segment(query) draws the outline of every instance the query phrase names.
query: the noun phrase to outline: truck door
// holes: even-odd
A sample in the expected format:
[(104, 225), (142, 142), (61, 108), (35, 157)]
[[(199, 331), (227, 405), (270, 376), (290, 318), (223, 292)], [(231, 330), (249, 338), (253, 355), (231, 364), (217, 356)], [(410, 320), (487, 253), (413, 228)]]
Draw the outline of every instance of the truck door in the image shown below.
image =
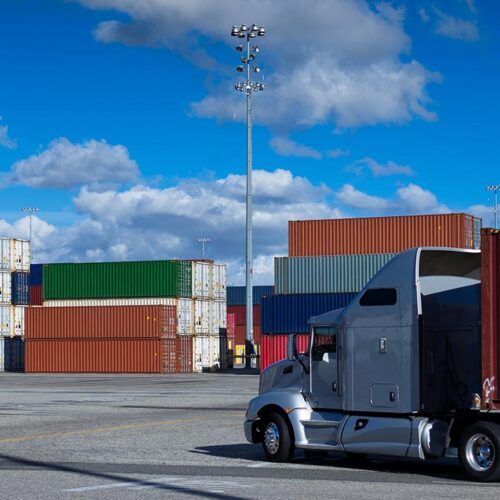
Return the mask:
[(311, 405), (316, 408), (329, 409), (341, 409), (341, 396), (340, 363), (341, 347), (338, 342), (340, 330), (336, 327), (327, 327), (317, 326), (313, 328), (310, 346), (310, 364), (309, 389), (308, 394)]

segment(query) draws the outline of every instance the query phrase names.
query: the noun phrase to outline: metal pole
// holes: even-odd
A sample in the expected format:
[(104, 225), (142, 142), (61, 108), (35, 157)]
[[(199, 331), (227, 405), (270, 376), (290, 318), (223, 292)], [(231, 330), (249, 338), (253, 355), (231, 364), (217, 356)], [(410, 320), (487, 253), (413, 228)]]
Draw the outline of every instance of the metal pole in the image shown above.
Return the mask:
[[(250, 81), (250, 64), (247, 63), (246, 90), (247, 118), (247, 172), (246, 195), (246, 353), (246, 367), (251, 368), (251, 357), (254, 353), (253, 324), (253, 292), (252, 287), (253, 267), (252, 244), (252, 218), (253, 214), (252, 183), (252, 91)], [(250, 60), (250, 40), (249, 33), (247, 33), (247, 60)]]
[(496, 230), (497, 228), (497, 191), (495, 188), (494, 193), (494, 224)]
[(29, 216), (29, 240), (31, 246), (32, 232), (32, 213), (30, 213)]

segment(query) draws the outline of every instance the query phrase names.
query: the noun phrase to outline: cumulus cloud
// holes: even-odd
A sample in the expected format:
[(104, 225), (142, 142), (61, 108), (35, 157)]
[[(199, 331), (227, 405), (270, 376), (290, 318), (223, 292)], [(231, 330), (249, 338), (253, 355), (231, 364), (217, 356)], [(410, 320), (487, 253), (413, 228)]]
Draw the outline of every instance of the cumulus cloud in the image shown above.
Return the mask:
[(451, 211), (443, 204), (439, 203), (435, 194), (415, 184), (411, 183), (406, 186), (397, 189), (396, 196), (396, 204), (399, 208), (408, 213), (443, 213)]
[[(429, 83), (438, 80), (438, 76), (407, 56), (412, 42), (404, 30), (404, 9), (394, 7), (388, 2), (379, 2), (374, 8), (367, 0), (309, 0), (288, 0), (285, 5), (271, 0), (260, 0), (257, 21), (268, 28), (268, 37), (257, 39), (262, 45), (261, 59), (268, 89), (258, 96), (259, 103), (254, 110), (256, 122), (272, 127), (280, 136), (291, 130), (325, 123), (340, 128), (382, 123), (402, 123), (417, 116), (427, 120), (435, 119), (426, 90)], [(90, 8), (117, 11), (128, 16), (128, 20), (114, 19), (100, 23), (95, 30), (96, 39), (104, 43), (120, 42), (129, 45), (165, 47), (182, 55), (198, 66), (228, 78), (201, 100), (191, 105), (196, 116), (230, 120), (240, 115), (242, 101), (231, 91), (232, 69), (221, 65), (222, 56), (209, 53), (210, 46), (203, 42), (208, 40), (230, 44), (229, 25), (241, 19), (255, 19), (255, 5), (244, 0), (144, 0), (140, 2), (129, 0), (79, 0), (81, 4)], [(301, 26), (300, 43), (290, 43), (289, 26)]]
[(345, 184), (336, 194), (337, 199), (343, 204), (351, 208), (366, 210), (373, 210), (379, 212), (389, 209), (391, 205), (390, 202), (383, 198), (366, 194), (356, 189), (351, 184)]
[(282, 156), (287, 156), (304, 157), (316, 159), (321, 159), (322, 156), (320, 152), (310, 147), (296, 143), (296, 142), (286, 137), (275, 137), (271, 139), (270, 144), (273, 150), (278, 154)]
[(436, 33), (458, 40), (471, 41), (475, 41), (479, 39), (479, 31), (475, 21), (458, 18), (444, 13), (440, 11), (437, 11), (438, 19), (436, 25)]
[(134, 181), (139, 175), (138, 167), (135, 161), (130, 158), (127, 148), (121, 145), (111, 145), (104, 141), (89, 140), (79, 144), (74, 144), (64, 137), (52, 141), (45, 150), (26, 159), (15, 162), (12, 166), (10, 172), (5, 175), (3, 180), (4, 184), (17, 185), (23, 185), (36, 188), (54, 188), (67, 189), (84, 184), (107, 183), (119, 184)]
[(373, 159), (368, 157), (363, 158), (363, 159), (355, 161), (353, 164), (346, 168), (347, 171), (351, 171), (359, 175), (366, 169), (370, 170), (374, 177), (380, 177), (397, 175), (414, 176), (415, 174), (412, 168), (406, 165), (400, 165), (392, 161), (388, 161), (384, 166)]

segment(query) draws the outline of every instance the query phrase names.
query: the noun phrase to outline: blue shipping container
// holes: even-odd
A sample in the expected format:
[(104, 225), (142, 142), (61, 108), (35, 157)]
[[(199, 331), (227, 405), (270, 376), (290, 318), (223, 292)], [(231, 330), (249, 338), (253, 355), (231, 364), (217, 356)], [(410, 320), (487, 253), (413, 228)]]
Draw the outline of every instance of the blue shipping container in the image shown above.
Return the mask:
[(29, 273), (25, 272), (13, 272), (11, 281), (12, 285), (12, 305), (29, 305)]
[(355, 298), (357, 293), (337, 293), (333, 294), (308, 294), (276, 295), (263, 298), (261, 304), (261, 334), (276, 334), (309, 333), (308, 321), (310, 317), (347, 306)]
[(4, 349), (4, 370), (15, 372), (24, 371), (24, 341), (22, 337), (18, 336), (14, 337), (10, 337), (0, 338), (0, 348)]
[[(246, 286), (227, 286), (227, 305), (246, 305)], [(253, 286), (253, 305), (260, 305), (262, 297), (272, 295), (274, 292), (274, 286), (271, 285), (267, 286)]]
[(29, 284), (32, 286), (39, 286), (43, 285), (43, 264), (31, 264), (30, 269), (30, 280)]

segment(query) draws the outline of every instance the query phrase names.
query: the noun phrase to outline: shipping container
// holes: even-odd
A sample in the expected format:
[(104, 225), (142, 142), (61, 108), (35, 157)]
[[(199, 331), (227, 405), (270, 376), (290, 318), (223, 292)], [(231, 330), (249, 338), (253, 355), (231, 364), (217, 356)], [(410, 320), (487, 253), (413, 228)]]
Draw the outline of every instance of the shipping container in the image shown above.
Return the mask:
[(338, 219), (295, 221), (289, 221), (288, 231), (289, 235), (289, 257), (305, 256), (340, 255), (380, 253), (398, 253), (412, 247), (425, 246), (440, 246), (472, 249), (479, 248), (479, 231), (481, 220), (470, 215), (462, 213), (445, 214)]
[(261, 329), (263, 334), (278, 334), (301, 333), (309, 333), (309, 328), (308, 321), (310, 317), (325, 313), (337, 309), (345, 307), (356, 297), (356, 293), (340, 293), (338, 294), (308, 294), (286, 295), (276, 295), (263, 298), (261, 305)]
[(193, 336), (193, 372), (217, 371), (220, 367), (220, 341), (219, 336)]
[(350, 293), (360, 291), (375, 274), (388, 262), (393, 258), (396, 254), (370, 254), (366, 255), (344, 255), (309, 257), (275, 257), (275, 294), (330, 293)]
[[(227, 305), (246, 305), (246, 286), (227, 286)], [(264, 286), (253, 286), (253, 305), (260, 305), (261, 299), (264, 296), (272, 295), (274, 292), (274, 287), (271, 285)]]
[(163, 373), (164, 368), (161, 361), (165, 358), (164, 351), (169, 348), (170, 339), (144, 338), (140, 339), (98, 338), (74, 339), (26, 339), (25, 344), (25, 370), (29, 373), (43, 372), (54, 373)]
[(0, 371), (13, 372), (20, 372), (24, 371), (24, 339), (19, 336), (15, 337), (0, 337)]
[[(289, 335), (262, 335), (260, 346), (260, 367), (261, 371), (268, 367), (270, 365), (281, 360), (286, 359), (287, 353), (287, 343)], [(309, 335), (297, 335), (297, 351), (300, 353), (307, 352), (309, 340)]]
[[(246, 326), (242, 325), (235, 325), (235, 344), (240, 345), (245, 344), (246, 338)], [(259, 344), (260, 342), (261, 330), (261, 326), (257, 324), (253, 324), (253, 334), (254, 344)]]
[(226, 325), (227, 331), (227, 336), (230, 337), (235, 337), (236, 317), (237, 316), (233, 313), (229, 313), (228, 311), (227, 316), (227, 327)]
[(0, 304), (9, 305), (12, 303), (12, 280), (11, 273), (4, 271), (0, 271)]
[(0, 305), (0, 337), (24, 336), (25, 314), (26, 306)]
[(29, 305), (30, 301), (29, 273), (16, 271), (11, 274), (12, 300), (12, 305)]
[(227, 297), (226, 274), (226, 265), (214, 264), (212, 269), (213, 271), (213, 298), (218, 301), (222, 301), (226, 302)]
[(30, 286), (42, 286), (43, 284), (43, 264), (31, 264), (30, 267)]
[(483, 392), (481, 401), (483, 409), (492, 410), (500, 410), (500, 391), (498, 387), (500, 379), (500, 230), (494, 229), (483, 229), (481, 233), (482, 299), (482, 384)]
[(32, 285), (33, 286), (30, 286), (29, 301), (30, 299), (29, 305), (32, 306), (42, 306), (43, 304), (43, 294), (42, 296), (43, 287), (40, 285)]
[(192, 261), (192, 266), (193, 286), (192, 297), (200, 299), (207, 299), (213, 298), (213, 262), (201, 261)]
[(177, 333), (181, 335), (190, 335), (194, 334), (194, 303), (193, 299), (161, 298), (131, 298), (129, 299), (92, 299), (70, 300), (50, 300), (42, 302), (45, 307), (100, 307), (123, 306), (151, 306), (156, 305), (175, 306), (177, 310)]
[(30, 243), (25, 240), (21, 240), (4, 238), (0, 238), (0, 269), (3, 271), (24, 271), (29, 272), (30, 264)]
[(27, 308), (26, 319), (25, 338), (29, 340), (38, 339), (86, 339), (171, 338), (176, 336), (177, 325), (176, 310), (175, 306), (111, 306), (109, 307), (45, 307)]
[(157, 297), (177, 297), (192, 298), (192, 263), (185, 261), (143, 261), (136, 262), (87, 263), (79, 264), (45, 264), (43, 270), (44, 299), (49, 300), (55, 299), (114, 298)]
[[(235, 315), (236, 325), (246, 325), (246, 305), (238, 305), (234, 306), (227, 305), (227, 312)], [(253, 305), (253, 324), (260, 324), (260, 305)]]
[(177, 373), (193, 373), (193, 341), (191, 336), (183, 335), (179, 335), (177, 338)]

